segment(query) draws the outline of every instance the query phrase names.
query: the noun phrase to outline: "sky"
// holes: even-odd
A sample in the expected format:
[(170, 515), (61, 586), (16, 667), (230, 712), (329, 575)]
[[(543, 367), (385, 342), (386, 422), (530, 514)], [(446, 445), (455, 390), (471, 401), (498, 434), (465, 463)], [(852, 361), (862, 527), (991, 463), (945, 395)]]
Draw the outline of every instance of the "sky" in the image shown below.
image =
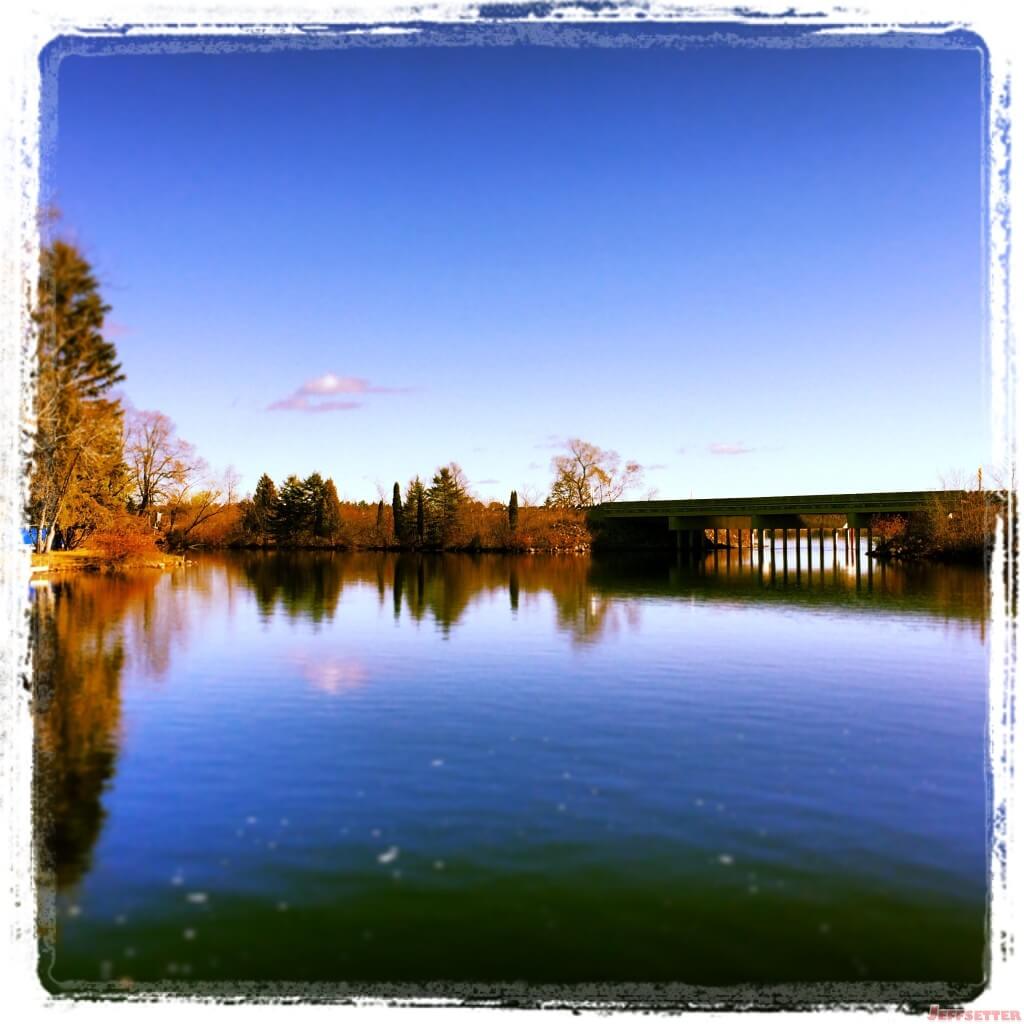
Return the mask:
[(79, 244), (99, 275), (132, 406), (166, 412), (213, 467), (235, 466), (244, 492), (264, 473), (332, 476), (343, 498), (375, 500), (398, 482), (456, 460), (481, 498), (506, 500), (512, 487), (542, 499), (551, 483), (550, 461), (569, 437), (580, 437), (646, 467), (638, 497), (678, 498), (919, 489), (991, 461), (984, 297), (982, 60), (979, 51), (901, 47), (564, 47), (526, 46), (387, 46), (267, 52), (65, 56), (58, 69), (56, 146), (45, 157), (46, 196), (61, 209), (60, 230)]

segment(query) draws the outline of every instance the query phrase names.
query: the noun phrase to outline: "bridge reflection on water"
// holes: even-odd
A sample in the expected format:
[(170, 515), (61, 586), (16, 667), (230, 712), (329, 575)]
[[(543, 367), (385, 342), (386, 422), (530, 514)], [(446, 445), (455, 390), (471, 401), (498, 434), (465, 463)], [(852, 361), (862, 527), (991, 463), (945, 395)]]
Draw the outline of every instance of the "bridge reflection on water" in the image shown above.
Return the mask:
[[(683, 544), (684, 532), (677, 532), (677, 563), (726, 571), (748, 569), (754, 575), (766, 576), (771, 582), (796, 583), (813, 577), (823, 584), (830, 577), (834, 583), (841, 577), (850, 578), (858, 586), (864, 581), (869, 588), (873, 586), (875, 573), (874, 540), (870, 527), (862, 534), (858, 528), (818, 529), (791, 529), (756, 531), (729, 531), (709, 530), (711, 546), (707, 551), (707, 540), (699, 537), (705, 531), (692, 531), (693, 541)], [(879, 560), (878, 573), (884, 573), (887, 567), (884, 560)]]

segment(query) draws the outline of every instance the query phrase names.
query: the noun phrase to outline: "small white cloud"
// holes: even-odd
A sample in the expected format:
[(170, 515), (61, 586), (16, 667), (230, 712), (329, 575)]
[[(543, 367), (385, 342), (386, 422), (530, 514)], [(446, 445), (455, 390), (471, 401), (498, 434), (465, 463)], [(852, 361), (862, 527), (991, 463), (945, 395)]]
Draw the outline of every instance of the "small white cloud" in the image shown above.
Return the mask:
[(385, 393), (392, 394), (408, 392), (408, 388), (375, 385), (365, 378), (346, 376), (329, 372), (305, 381), (292, 395), (272, 403), (266, 408), (270, 411), (325, 412), (334, 411), (345, 411), (360, 408), (363, 403), (350, 400), (322, 400), (330, 396), (347, 395), (363, 395), (375, 393)]
[(371, 390), (370, 382), (362, 378), (340, 376), (330, 372), (306, 381), (296, 394), (311, 396), (316, 396), (340, 394), (362, 394)]

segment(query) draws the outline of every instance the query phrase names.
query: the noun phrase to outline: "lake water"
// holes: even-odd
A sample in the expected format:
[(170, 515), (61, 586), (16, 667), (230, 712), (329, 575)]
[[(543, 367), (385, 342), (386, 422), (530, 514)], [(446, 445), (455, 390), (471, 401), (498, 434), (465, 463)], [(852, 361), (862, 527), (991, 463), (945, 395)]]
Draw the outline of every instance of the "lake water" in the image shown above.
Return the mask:
[(986, 579), (981, 571), (935, 567), (874, 569), (870, 582), (828, 549), (822, 569), (815, 546), (811, 571), (760, 571), (734, 553), (690, 567), (671, 555), (620, 558), (212, 553), (175, 572), (55, 578), (31, 593), (37, 657), (40, 836), (52, 883), (42, 886), (42, 978), (52, 990), (83, 991), (92, 983), (185, 988), (198, 982), (348, 983), (356, 991), (516, 993), (579, 985), (614, 994), (682, 992), (673, 987), (829, 983), (943, 984), (967, 992), (985, 977), (988, 876)]

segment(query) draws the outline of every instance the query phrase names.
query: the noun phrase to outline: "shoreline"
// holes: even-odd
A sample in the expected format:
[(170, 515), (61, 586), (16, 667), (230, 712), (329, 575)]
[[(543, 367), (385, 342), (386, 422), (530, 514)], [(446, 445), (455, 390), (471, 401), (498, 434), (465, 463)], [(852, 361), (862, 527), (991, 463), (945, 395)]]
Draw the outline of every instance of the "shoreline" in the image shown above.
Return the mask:
[[(658, 550), (670, 553), (669, 549), (646, 546), (624, 547), (613, 545), (590, 545), (559, 548), (536, 547), (526, 548), (443, 548), (364, 545), (228, 545), (196, 546), (191, 552), (256, 551), (268, 554), (311, 553), (351, 553), (374, 552), (382, 554), (419, 555), (589, 556), (595, 554), (650, 554)], [(186, 554), (158, 551), (149, 555), (113, 558), (93, 550), (40, 553), (31, 552), (31, 579), (78, 572), (116, 574), (145, 570), (166, 571), (184, 567), (194, 562)], [(976, 565), (987, 568), (987, 558), (973, 554), (916, 554), (910, 557), (872, 552), (866, 555), (878, 563), (903, 566), (940, 564), (957, 565)], [(705, 553), (710, 554), (715, 548), (709, 543)], [(718, 544), (718, 548), (723, 551), (728, 545)]]
[(46, 553), (31, 553), (31, 578), (73, 572), (106, 573), (119, 573), (144, 569), (164, 571), (185, 566), (188, 562), (184, 555), (161, 552), (157, 552), (151, 555), (122, 558), (114, 558), (92, 551), (58, 551)]

